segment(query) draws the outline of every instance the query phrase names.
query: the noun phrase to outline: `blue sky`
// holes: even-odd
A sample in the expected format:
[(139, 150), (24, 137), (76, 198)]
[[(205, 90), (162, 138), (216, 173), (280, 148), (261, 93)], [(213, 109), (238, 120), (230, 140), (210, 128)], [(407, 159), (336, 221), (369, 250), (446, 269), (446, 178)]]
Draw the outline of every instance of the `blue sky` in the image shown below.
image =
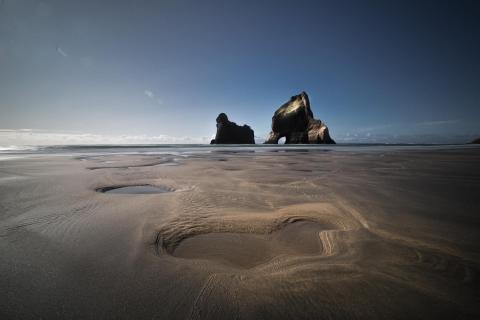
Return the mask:
[(222, 111), (239, 124), (248, 123), (255, 131), (256, 136), (263, 137), (270, 131), (271, 117), (276, 108), (293, 95), (305, 90), (309, 94), (315, 116), (326, 122), (334, 139), (346, 142), (461, 142), (480, 133), (480, 3), (476, 1), (198, 1), (191, 0), (147, 1), (64, 1), (2, 0), (0, 7), (0, 144), (33, 143), (59, 143), (69, 135), (81, 142), (135, 142), (207, 142), (215, 132), (215, 117)]

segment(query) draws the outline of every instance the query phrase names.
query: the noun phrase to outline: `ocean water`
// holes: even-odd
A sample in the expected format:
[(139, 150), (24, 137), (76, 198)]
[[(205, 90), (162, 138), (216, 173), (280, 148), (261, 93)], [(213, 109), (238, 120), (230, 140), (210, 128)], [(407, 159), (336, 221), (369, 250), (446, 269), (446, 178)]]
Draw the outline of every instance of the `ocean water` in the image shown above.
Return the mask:
[(86, 156), (120, 154), (167, 154), (187, 156), (191, 154), (225, 152), (233, 153), (240, 152), (294, 152), (323, 151), (354, 152), (376, 152), (400, 150), (427, 150), (458, 149), (479, 148), (475, 145), (461, 144), (452, 145), (414, 144), (347, 144), (325, 145), (267, 145), (263, 144), (251, 145), (226, 145), (176, 144), (164, 144), (162, 145), (65, 145), (43, 146), (0, 146), (0, 160), (45, 156)]

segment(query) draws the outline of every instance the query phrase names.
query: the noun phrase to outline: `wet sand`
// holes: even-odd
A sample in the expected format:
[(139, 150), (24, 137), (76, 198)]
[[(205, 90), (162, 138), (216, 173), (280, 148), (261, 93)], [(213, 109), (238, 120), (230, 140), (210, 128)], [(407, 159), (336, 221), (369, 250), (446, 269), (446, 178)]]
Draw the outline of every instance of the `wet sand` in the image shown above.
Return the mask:
[[(480, 317), (480, 147), (414, 150), (387, 149), (378, 151), (277, 150), (258, 152), (228, 151), (193, 154), (186, 158), (155, 155), (116, 155), (69, 157), (39, 157), (0, 161), (0, 319), (22, 318), (249, 319), (415, 319), (442, 318), (472, 319)], [(129, 192), (109, 193), (104, 191), (122, 187)], [(155, 186), (163, 192), (153, 193)]]

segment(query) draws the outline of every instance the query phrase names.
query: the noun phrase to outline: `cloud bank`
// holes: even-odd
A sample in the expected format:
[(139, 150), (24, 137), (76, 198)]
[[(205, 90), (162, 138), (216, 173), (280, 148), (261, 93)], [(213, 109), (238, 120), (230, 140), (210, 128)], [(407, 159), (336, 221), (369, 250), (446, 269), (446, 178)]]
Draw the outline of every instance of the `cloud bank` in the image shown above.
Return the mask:
[(0, 129), (0, 146), (44, 145), (79, 145), (120, 144), (209, 144), (211, 137), (176, 137), (165, 135), (158, 135), (154, 136), (144, 135), (108, 135), (85, 133), (57, 132), (40, 130), (24, 129), (13, 130), (7, 129)]
[[(480, 132), (472, 130), (468, 131), (458, 130), (458, 126), (462, 127), (464, 123), (460, 120), (431, 120), (433, 121), (415, 122), (404, 124), (386, 124), (352, 128), (351, 127), (335, 128), (331, 130), (332, 136), (337, 143), (347, 143), (410, 144), (459, 144), (468, 143), (480, 136)], [(158, 135), (148, 135), (144, 134), (134, 135), (119, 135), (61, 131), (38, 130), (32, 129), (0, 129), (0, 147), (17, 146), (58, 145), (96, 145), (147, 144), (209, 144), (213, 137), (209, 136), (197, 137), (191, 137), (187, 136), (179, 137), (162, 134)], [(262, 144), (266, 138), (260, 134), (255, 136), (255, 143)], [(146, 90), (144, 95), (156, 97), (151, 91)], [(436, 130), (439, 126), (442, 130)]]

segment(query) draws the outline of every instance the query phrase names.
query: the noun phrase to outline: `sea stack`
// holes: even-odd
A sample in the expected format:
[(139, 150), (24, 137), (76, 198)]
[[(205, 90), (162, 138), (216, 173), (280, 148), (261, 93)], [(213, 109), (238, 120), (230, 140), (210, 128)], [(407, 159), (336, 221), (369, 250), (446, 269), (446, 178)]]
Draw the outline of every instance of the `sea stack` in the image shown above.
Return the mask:
[(267, 144), (278, 144), (279, 138), (286, 137), (285, 144), (336, 144), (329, 134), (328, 127), (320, 120), (314, 119), (313, 114), (311, 110), (308, 96), (306, 92), (302, 92), (298, 95), (292, 96), (289, 101), (285, 103), (276, 110), (272, 119), (272, 129), (265, 142)]
[(254, 135), (254, 131), (247, 125), (239, 126), (234, 122), (229, 121), (228, 116), (224, 113), (220, 113), (216, 119), (217, 125), (216, 123), (217, 129), (215, 139), (211, 140), (210, 144), (255, 144)]

